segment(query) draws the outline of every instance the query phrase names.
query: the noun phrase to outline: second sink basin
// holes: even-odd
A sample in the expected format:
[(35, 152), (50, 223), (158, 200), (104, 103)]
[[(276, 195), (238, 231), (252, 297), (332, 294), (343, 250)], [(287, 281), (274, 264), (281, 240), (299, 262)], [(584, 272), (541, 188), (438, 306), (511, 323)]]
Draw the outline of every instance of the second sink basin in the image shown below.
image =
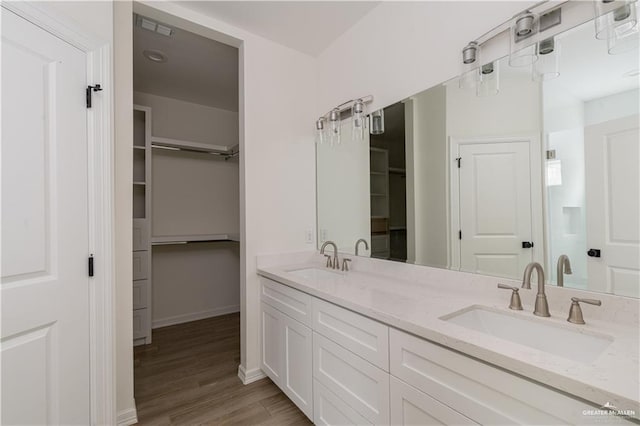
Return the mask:
[(327, 269), (323, 269), (314, 267), (308, 267), (287, 271), (287, 272), (300, 278), (308, 280), (314, 280), (333, 279), (343, 276), (339, 272), (335, 272), (331, 270)]
[(445, 316), (440, 319), (457, 325), (515, 343), (579, 362), (589, 363), (597, 359), (600, 354), (610, 345), (613, 340), (610, 336), (590, 334), (569, 329), (553, 323), (546, 324), (542, 320), (521, 318), (480, 306), (472, 306)]

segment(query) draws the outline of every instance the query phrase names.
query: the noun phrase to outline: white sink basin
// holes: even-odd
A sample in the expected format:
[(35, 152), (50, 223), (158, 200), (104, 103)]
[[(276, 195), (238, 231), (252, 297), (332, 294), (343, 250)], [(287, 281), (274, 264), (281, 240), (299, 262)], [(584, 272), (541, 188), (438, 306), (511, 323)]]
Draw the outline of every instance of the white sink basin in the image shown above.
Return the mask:
[(611, 336), (590, 334), (552, 323), (544, 323), (545, 319), (528, 318), (521, 318), (480, 306), (472, 306), (440, 318), (443, 320), (473, 330), (515, 343), (579, 362), (589, 363), (597, 359), (600, 354), (608, 347), (613, 340)]
[(303, 279), (310, 280), (320, 280), (333, 279), (337, 278), (342, 277), (342, 274), (328, 269), (324, 269), (313, 267), (309, 267), (305, 268), (298, 269), (286, 271), (289, 273)]

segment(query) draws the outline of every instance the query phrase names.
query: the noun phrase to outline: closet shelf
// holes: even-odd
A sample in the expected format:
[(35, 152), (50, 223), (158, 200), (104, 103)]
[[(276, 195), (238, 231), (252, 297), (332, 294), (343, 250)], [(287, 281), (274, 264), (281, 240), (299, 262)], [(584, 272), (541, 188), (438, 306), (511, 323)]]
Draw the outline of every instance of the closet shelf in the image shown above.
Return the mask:
[(201, 242), (213, 242), (230, 241), (239, 242), (239, 235), (234, 233), (229, 233), (227, 234), (217, 234), (197, 235), (175, 236), (165, 236), (151, 237), (152, 246), (196, 243)]
[(166, 148), (170, 149), (191, 151), (231, 156), (238, 152), (238, 146), (237, 144), (229, 146), (208, 144), (199, 142), (179, 140), (155, 136), (151, 136), (151, 141), (152, 147)]

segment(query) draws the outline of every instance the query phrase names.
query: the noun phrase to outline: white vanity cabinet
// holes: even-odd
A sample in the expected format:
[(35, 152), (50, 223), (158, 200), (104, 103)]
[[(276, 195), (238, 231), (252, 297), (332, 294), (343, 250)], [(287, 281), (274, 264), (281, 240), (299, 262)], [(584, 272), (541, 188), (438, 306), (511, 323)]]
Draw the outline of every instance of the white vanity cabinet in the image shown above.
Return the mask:
[[(313, 420), (312, 346), (312, 329), (273, 306), (277, 304), (283, 311), (300, 313), (298, 309), (291, 310), (292, 307), (304, 306), (306, 300), (311, 296), (263, 278), (262, 286), (263, 292), (261, 307), (262, 357), (262, 369), (271, 379), (300, 409), (309, 418)], [(265, 298), (265, 288), (270, 296)], [(310, 318), (310, 305), (308, 314)]]

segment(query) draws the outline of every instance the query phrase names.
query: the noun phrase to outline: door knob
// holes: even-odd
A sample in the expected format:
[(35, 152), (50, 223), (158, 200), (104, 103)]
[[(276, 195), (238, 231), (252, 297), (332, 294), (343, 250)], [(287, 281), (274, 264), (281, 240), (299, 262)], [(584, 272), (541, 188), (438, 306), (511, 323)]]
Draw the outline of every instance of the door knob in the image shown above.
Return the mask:
[(534, 243), (532, 242), (524, 241), (526, 242), (522, 242), (522, 248), (532, 248), (534, 247)]
[(601, 256), (601, 250), (599, 249), (589, 249), (587, 253), (587, 254), (589, 257), (593, 257), (600, 258)]

